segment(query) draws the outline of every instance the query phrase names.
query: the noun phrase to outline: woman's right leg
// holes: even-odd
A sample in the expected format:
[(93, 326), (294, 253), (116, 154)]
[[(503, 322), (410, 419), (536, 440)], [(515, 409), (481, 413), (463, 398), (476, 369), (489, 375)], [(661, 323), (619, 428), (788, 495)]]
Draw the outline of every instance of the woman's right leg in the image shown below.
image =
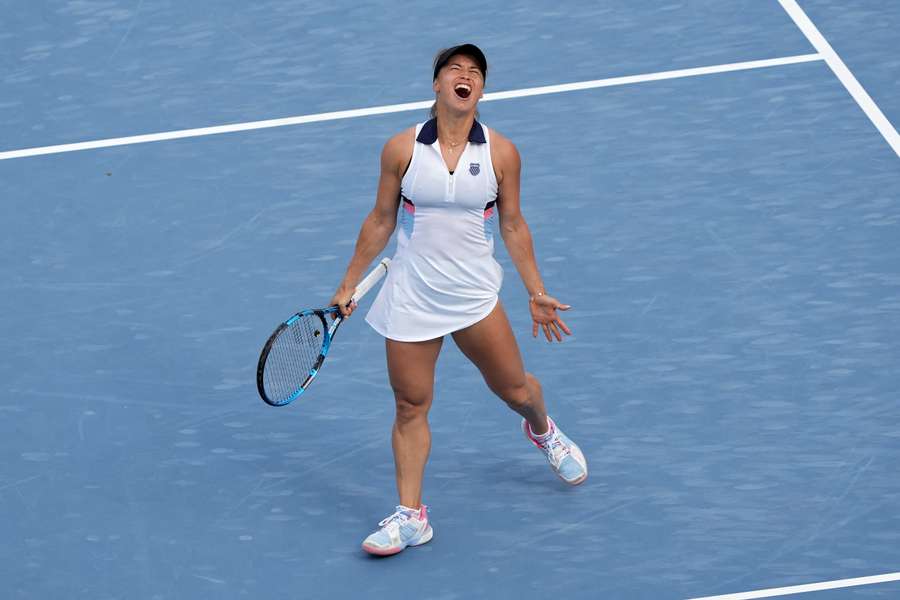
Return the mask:
[(425, 465), (430, 451), (431, 437), (427, 417), (433, 398), (434, 374), (436, 362), (443, 342), (443, 337), (421, 342), (402, 342), (386, 339), (386, 350), (389, 378), (395, 396), (396, 414), (392, 434), (392, 441), (400, 505), (417, 509), (422, 503), (422, 483)]

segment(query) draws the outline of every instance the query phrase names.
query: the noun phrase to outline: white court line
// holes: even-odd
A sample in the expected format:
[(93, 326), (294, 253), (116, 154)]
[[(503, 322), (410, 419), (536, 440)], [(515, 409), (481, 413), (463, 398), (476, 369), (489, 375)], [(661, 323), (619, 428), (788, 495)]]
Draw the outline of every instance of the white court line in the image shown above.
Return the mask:
[(873, 123), (898, 156), (900, 156), (900, 136), (896, 130), (821, 33), (799, 6), (795, 0), (778, 0), (784, 9), (822, 57), (854, 99)]
[[(431, 106), (432, 100), (299, 116), (166, 132), (23, 149), (0, 152), (0, 160), (144, 143), (293, 125), (425, 109)], [(485, 94), (481, 101), (501, 100), (654, 81), (770, 67), (824, 60), (818, 53), (772, 59), (752, 61), (604, 79), (558, 85), (554, 85)]]
[(688, 600), (747, 600), (804, 593), (809, 592), (835, 589), (896, 581), (900, 581), (900, 572), (871, 576), (792, 586), (713, 596), (693, 598)]

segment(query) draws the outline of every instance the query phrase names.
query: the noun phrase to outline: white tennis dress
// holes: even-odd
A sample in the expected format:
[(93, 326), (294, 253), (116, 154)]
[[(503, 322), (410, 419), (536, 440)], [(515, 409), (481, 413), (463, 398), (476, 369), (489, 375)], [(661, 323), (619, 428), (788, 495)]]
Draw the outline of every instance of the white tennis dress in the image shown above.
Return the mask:
[(498, 191), (498, 185), (491, 161), (488, 129), (475, 121), (469, 134), (468, 141), (454, 172), (450, 173), (442, 156), (437, 138), (437, 122), (433, 119), (417, 126), (412, 159), (401, 183), (401, 203), (396, 254), (391, 261), (385, 281), (365, 319), (381, 336), (398, 341), (422, 341), (440, 337), (478, 322), (489, 314), (496, 305), (504, 271), (494, 258), (493, 229)]

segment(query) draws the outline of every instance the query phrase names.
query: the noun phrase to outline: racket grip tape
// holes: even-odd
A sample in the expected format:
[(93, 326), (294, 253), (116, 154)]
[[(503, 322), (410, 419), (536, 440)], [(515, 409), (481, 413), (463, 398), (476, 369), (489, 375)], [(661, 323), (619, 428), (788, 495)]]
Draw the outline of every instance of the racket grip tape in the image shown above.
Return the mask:
[(378, 264), (356, 287), (354, 294), (351, 298), (351, 302), (357, 301), (363, 297), (374, 285), (384, 277), (387, 271), (390, 259), (385, 256)]

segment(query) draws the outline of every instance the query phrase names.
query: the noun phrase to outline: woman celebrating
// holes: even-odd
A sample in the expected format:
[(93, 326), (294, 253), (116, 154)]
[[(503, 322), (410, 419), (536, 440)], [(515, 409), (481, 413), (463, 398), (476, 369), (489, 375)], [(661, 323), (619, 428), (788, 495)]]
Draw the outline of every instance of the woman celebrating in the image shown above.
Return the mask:
[(389, 379), (395, 396), (396, 414), (392, 435), (399, 505), (362, 544), (363, 550), (376, 555), (390, 555), (431, 540), (433, 533), (422, 497), (422, 481), (431, 441), (427, 416), (432, 401), (435, 366), (445, 335), (450, 334), (462, 353), (480, 370), (489, 388), (523, 418), (522, 427), (527, 438), (544, 453), (559, 478), (575, 486), (587, 478), (587, 464), (581, 451), (547, 415), (539, 381), (525, 370), (513, 332), (498, 296), (504, 272), (493, 256), (492, 224), (499, 213), (501, 236), (528, 292), (534, 337), (541, 329), (549, 343), (572, 333), (556, 312), (570, 309), (546, 293), (536, 263), (530, 231), (520, 211), (520, 158), (513, 143), (475, 120), (488, 68), (483, 52), (470, 43), (440, 51), (434, 62), (433, 87), (436, 97), (431, 120), (399, 133), (386, 142), (381, 157), (381, 173), (375, 206), (363, 223), (347, 273), (331, 301), (348, 317), (357, 305), (346, 307), (363, 272), (389, 241), (400, 215), (397, 249), (384, 284), (365, 319), (385, 340)]

